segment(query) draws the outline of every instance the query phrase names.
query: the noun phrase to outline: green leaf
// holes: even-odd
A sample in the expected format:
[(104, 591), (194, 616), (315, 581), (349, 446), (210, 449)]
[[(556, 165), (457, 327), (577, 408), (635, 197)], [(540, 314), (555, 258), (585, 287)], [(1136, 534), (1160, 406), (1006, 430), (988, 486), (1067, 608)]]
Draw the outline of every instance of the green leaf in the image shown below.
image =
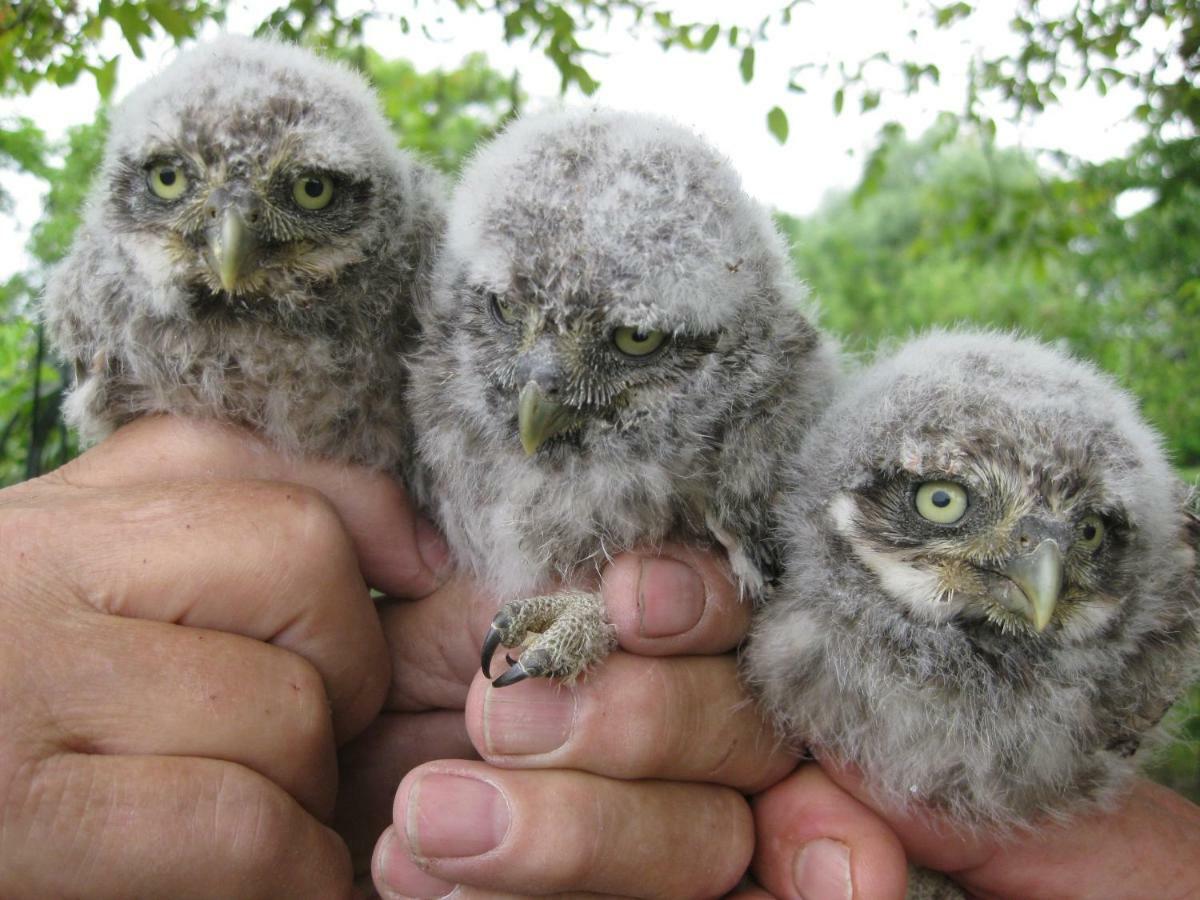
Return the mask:
[(717, 24), (712, 24), (705, 32), (698, 45), (698, 49), (702, 51), (708, 51), (713, 47), (720, 34), (720, 26)]
[(582, 92), (587, 96), (592, 96), (600, 85), (590, 74), (587, 70), (580, 66), (575, 65), (571, 67), (571, 72), (574, 79), (579, 86)]
[(728, 42), (730, 47), (732, 48), (736, 47), (740, 31), (738, 26), (732, 26), (729, 31), (728, 36)]
[(148, 0), (146, 7), (148, 12), (177, 43), (192, 35), (193, 29), (187, 18), (165, 0)]
[(778, 106), (774, 106), (768, 113), (767, 118), (767, 124), (769, 132), (782, 144), (787, 142), (789, 131), (789, 125), (787, 116), (783, 109)]
[(26, 118), (10, 119), (0, 119), (0, 164), (9, 159), (20, 168), (44, 178), (50, 178), (50, 173), (46, 159), (48, 148), (44, 133), (30, 120)]
[(520, 9), (509, 14), (504, 17), (504, 41), (511, 43), (515, 38), (524, 36), (527, 32), (524, 23), (524, 15)]
[(861, 100), (861, 111), (865, 113), (874, 110), (879, 106), (881, 97), (879, 91), (875, 90), (869, 90), (863, 93)]
[(91, 67), (91, 71), (95, 79), (98, 91), (102, 99), (109, 99), (115, 86), (118, 58), (114, 57), (100, 65)]
[(833, 97), (833, 108), (836, 115), (840, 115), (844, 108), (845, 92), (843, 88), (839, 88), (835, 93)]
[(970, 4), (963, 2), (956, 2), (946, 6), (935, 8), (935, 20), (938, 27), (945, 27), (969, 16), (974, 10)]
[(752, 46), (744, 49), (740, 59), (739, 68), (743, 82), (748, 83), (754, 78), (755, 56), (755, 50)]
[(113, 17), (117, 22), (125, 39), (131, 50), (138, 59), (144, 58), (143, 52), (140, 45), (140, 39), (143, 35), (144, 24), (138, 15), (137, 10), (127, 5), (122, 4), (113, 9)]

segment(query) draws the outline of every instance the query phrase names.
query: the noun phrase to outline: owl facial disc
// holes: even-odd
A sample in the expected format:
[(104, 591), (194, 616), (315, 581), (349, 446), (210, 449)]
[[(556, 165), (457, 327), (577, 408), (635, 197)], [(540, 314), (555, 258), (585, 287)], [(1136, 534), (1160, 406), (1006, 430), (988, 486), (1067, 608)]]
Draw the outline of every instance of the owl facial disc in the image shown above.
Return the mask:
[[(990, 593), (1007, 608), (1027, 617), (1038, 633), (1043, 632), (1053, 615), (1063, 584), (1063, 554), (1055, 540), (1045, 538), (1032, 553), (1010, 558), (994, 570), (1008, 581), (999, 581), (990, 586)], [(1012, 591), (1010, 584), (1014, 584), (1020, 591)]]

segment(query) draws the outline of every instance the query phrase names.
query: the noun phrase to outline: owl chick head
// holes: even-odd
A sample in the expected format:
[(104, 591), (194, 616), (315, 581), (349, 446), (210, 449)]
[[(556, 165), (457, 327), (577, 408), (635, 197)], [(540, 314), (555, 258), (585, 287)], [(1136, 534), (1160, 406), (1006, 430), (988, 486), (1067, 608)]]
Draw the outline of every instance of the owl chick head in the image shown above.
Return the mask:
[(370, 88), (350, 70), (297, 47), (269, 41), (227, 37), (185, 52), (166, 70), (131, 93), (114, 114), (102, 177), (93, 194), (92, 226), (127, 238), (131, 253), (150, 282), (160, 287), (145, 298), (163, 313), (178, 312), (178, 304), (255, 307), (307, 305), (320, 301), (312, 286), (337, 279), (345, 267), (363, 261), (382, 239), (389, 219), (379, 211), (384, 199), (404, 193), (407, 162), (397, 151)]
[(458, 319), (466, 343), (461, 356), (479, 366), (489, 385), (489, 417), (530, 455), (545, 460), (580, 442), (593, 446), (669, 418), (678, 403), (706, 402), (714, 409), (721, 407), (719, 358), (729, 370), (744, 369), (754, 330), (766, 328), (765, 311), (780, 303), (798, 303), (798, 291), (788, 274), (786, 249), (767, 213), (746, 195), (730, 163), (690, 131), (654, 116), (591, 109), (550, 113), (518, 120), (472, 159), (454, 196), (446, 250), (441, 260), (436, 303), (441, 314)]
[(1176, 547), (1181, 495), (1155, 434), (1141, 419), (1133, 401), (1097, 369), (1031, 341), (1002, 334), (938, 331), (916, 340), (868, 371), (828, 412), (806, 443), (803, 477), (808, 485), (821, 485), (823, 513), (903, 616), (939, 623), (954, 620), (1036, 640), (1077, 640), (1093, 636), (1130, 611), (1122, 607), (1156, 559)]

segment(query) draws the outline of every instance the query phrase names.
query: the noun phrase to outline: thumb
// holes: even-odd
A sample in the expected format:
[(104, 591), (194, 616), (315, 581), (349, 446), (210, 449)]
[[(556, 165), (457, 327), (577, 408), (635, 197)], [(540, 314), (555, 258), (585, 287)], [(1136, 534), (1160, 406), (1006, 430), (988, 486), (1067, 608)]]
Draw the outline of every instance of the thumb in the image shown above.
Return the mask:
[(794, 900), (818, 898), (900, 900), (905, 896), (906, 868), (905, 852), (889, 827), (872, 810), (840, 787), (817, 764), (805, 764), (784, 780), (753, 798), (756, 833), (756, 849), (751, 868), (756, 880), (779, 900)]

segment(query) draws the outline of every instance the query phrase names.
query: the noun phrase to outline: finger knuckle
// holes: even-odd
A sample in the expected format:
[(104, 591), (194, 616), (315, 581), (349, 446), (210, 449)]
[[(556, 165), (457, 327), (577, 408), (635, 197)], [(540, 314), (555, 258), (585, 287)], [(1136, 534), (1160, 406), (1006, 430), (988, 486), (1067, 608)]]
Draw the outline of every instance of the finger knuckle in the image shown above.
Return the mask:
[(278, 792), (266, 789), (267, 785), (246, 770), (231, 766), (225, 769), (215, 800), (212, 819), (217, 845), (221, 847), (229, 871), (248, 876), (271, 871), (273, 867), (285, 863), (283, 856), (294, 843), (297, 826), (297, 809), (286, 802), (286, 797)]
[(355, 679), (351, 693), (353, 699), (351, 712), (356, 719), (372, 720), (383, 706), (392, 683), (392, 668), (387, 645), (380, 632), (373, 632), (363, 647), (359, 648), (359, 659), (354, 673)]
[(292, 748), (290, 752), (311, 755), (324, 752), (333, 742), (331, 707), (322, 676), (313, 665), (301, 657), (289, 653), (284, 655), (278, 682), (281, 693), (285, 696), (288, 713), (286, 728)]
[(295, 576), (301, 580), (317, 579), (322, 583), (350, 568), (356, 568), (354, 553), (342, 519), (331, 502), (320, 492), (306, 486), (288, 483), (266, 482), (260, 486), (261, 497), (252, 498), (267, 507), (273, 533), (273, 544), (285, 554)]
[[(747, 800), (735, 790), (712, 786), (693, 786), (688, 815), (674, 819), (675, 826), (681, 829), (668, 843), (678, 843), (697, 848), (692, 865), (686, 868), (674, 868), (663, 872), (664, 877), (656, 893), (665, 897), (706, 895), (723, 896), (735, 888), (749, 867), (754, 847), (753, 819)], [(697, 796), (697, 791), (703, 791), (703, 796)]]
[(230, 765), (224, 770), (211, 813), (217, 846), (221, 847), (223, 876), (228, 882), (243, 885), (246, 891), (238, 896), (265, 898), (283, 896), (326, 898), (341, 895), (334, 885), (349, 880), (349, 860), (346, 852), (287, 796), (253, 773)]
[(612, 820), (611, 810), (588, 791), (563, 785), (556, 793), (556, 801), (562, 800), (562, 809), (575, 810), (582, 814), (555, 817), (555, 843), (557, 851), (543, 868), (548, 884), (559, 886), (595, 884), (602, 875), (608, 847), (604, 837), (618, 833), (623, 823)]
[(681, 686), (678, 668), (669, 661), (650, 661), (644, 668), (637, 691), (623, 692), (623, 703), (627, 703), (626, 721), (638, 724), (634, 740), (626, 745), (627, 758), (645, 778), (676, 771), (695, 752), (696, 718), (688, 696)]

